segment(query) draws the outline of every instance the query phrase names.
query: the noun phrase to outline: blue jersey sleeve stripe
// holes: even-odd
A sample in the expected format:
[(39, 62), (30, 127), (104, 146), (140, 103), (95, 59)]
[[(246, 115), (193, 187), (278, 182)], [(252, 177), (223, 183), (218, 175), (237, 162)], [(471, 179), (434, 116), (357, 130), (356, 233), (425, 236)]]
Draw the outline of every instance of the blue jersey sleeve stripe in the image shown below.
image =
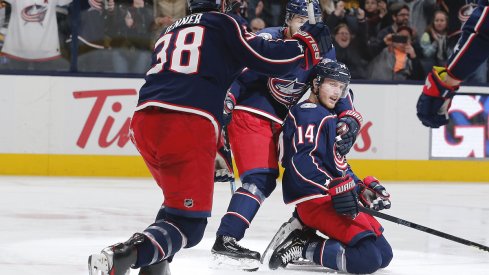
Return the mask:
[[(238, 23), (231, 16), (227, 15), (223, 14), (228, 17), (235, 26), (234, 30), (237, 30), (238, 34), (238, 36), (242, 44), (254, 55), (264, 61), (271, 63), (279, 64), (286, 63), (290, 63), (295, 62), (300, 59), (304, 58), (304, 54), (300, 54), (295, 57), (287, 59), (272, 59), (265, 57), (259, 53), (252, 47), (249, 44), (244, 37), (244, 36)], [(286, 40), (285, 42), (298, 43), (296, 44), (300, 43), (296, 40)], [(264, 38), (259, 38), (262, 39)]]

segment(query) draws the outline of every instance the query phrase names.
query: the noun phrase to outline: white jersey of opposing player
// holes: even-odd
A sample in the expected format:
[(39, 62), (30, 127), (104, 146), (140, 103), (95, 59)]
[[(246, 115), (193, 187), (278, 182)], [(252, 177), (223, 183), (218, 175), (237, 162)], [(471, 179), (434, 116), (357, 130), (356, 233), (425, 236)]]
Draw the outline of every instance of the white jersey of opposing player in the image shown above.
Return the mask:
[(56, 20), (56, 6), (68, 5), (73, 0), (4, 0), (11, 4), (11, 15), (7, 33), (2, 51), (11, 56), (26, 60), (40, 61), (54, 59), (60, 56), (60, 50), (57, 21)]

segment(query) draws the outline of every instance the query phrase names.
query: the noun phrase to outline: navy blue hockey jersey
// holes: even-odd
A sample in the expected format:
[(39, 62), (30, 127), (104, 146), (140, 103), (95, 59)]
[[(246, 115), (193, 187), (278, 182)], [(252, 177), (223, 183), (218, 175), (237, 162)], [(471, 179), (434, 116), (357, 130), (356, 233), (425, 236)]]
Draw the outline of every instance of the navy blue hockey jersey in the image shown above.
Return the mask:
[(147, 72), (144, 86), (140, 89), (137, 110), (150, 106), (157, 106), (174, 110), (193, 113), (203, 116), (211, 120), (217, 130), (222, 117), (224, 99), (227, 91), (232, 82), (245, 67), (264, 73), (276, 75), (281, 75), (299, 66), (304, 64), (304, 47), (296, 40), (266, 40), (242, 29), (234, 19), (227, 15), (215, 12), (193, 14), (178, 20), (165, 31), (156, 43), (153, 55), (152, 68)]
[(305, 201), (327, 195), (329, 181), (333, 178), (344, 176), (347, 173), (357, 178), (350, 169), (345, 157), (339, 155), (336, 151), (335, 139), (336, 135), (336, 125), (338, 120), (336, 114), (319, 104), (312, 103), (308, 101), (304, 101), (291, 108), (283, 126), (283, 140), (284, 154), (282, 160), (282, 165), (285, 169), (282, 182), (284, 201), (287, 204), (292, 203), (296, 204)]
[[(236, 105), (235, 109), (248, 111), (268, 118), (280, 124), (282, 124), (288, 112), (288, 108), (296, 104), (299, 100), (307, 91), (308, 86), (307, 84), (310, 77), (311, 71), (302, 67), (298, 67), (278, 77), (269, 77), (252, 70), (245, 70), (233, 83), (230, 90), (236, 100)], [(282, 27), (272, 27), (261, 30), (258, 34), (266, 39), (284, 39), (286, 28)], [(343, 108), (339, 111), (353, 109), (353, 105), (350, 97), (339, 100), (338, 108)], [(325, 54), (324, 58), (336, 60), (334, 48)]]

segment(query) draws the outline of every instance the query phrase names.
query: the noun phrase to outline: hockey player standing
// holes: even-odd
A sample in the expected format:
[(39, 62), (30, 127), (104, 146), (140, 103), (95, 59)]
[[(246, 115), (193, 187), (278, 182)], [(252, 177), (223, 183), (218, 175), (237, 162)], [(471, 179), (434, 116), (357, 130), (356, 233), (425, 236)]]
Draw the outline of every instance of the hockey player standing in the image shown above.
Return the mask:
[[(295, 105), (308, 89), (311, 70), (303, 68), (297, 68), (279, 77), (270, 77), (251, 70), (244, 71), (233, 83), (226, 99), (225, 109), (227, 118), (231, 116), (230, 111), (234, 108), (228, 130), (230, 143), (234, 158), (241, 178), (242, 186), (232, 196), (227, 212), (222, 218), (212, 250), (213, 257), (216, 264), (220, 266), (235, 267), (246, 270), (255, 270), (259, 268), (260, 253), (240, 246), (237, 242), (243, 238), (247, 229), (264, 201), (273, 191), (276, 187), (276, 180), (279, 174), (278, 159), (279, 154), (278, 141), (283, 122), (291, 106)], [(291, 37), (308, 19), (306, 0), (289, 0), (286, 6), (286, 16), (285, 27), (272, 27), (263, 30), (257, 34), (267, 39), (286, 39)], [(347, 93), (335, 106), (335, 112), (340, 113), (341, 120), (349, 124), (350, 134), (345, 134), (339, 143), (342, 156), (346, 154), (353, 144), (361, 125), (361, 115), (353, 111), (351, 94)], [(314, 11), (317, 23), (321, 21), (321, 9), (317, 1), (313, 1)], [(324, 57), (330, 59), (336, 60), (334, 49), (329, 50)]]
[(208, 218), (211, 214), (214, 180), (214, 162), (225, 94), (228, 88), (245, 66), (262, 73), (280, 75), (300, 66), (312, 66), (318, 63), (322, 54), (328, 50), (329, 34), (324, 24), (306, 25), (289, 40), (266, 40), (242, 29), (233, 18), (217, 11), (217, 1), (205, 0), (188, 0), (191, 15), (178, 20), (163, 33), (155, 45), (151, 68), (146, 75), (146, 81), (139, 93), (139, 101), (131, 122), (130, 132), (131, 138), (145, 161), (154, 178), (163, 191), (164, 201), (154, 223), (150, 225), (141, 233), (137, 233), (125, 242), (110, 246), (89, 257), (89, 274), (118, 275), (127, 274), (130, 268), (141, 268), (140, 274), (167, 274), (169, 261), (180, 249), (193, 247), (201, 241)]
[(447, 67), (433, 67), (433, 70), (427, 76), (423, 91), (418, 100), (417, 105), (417, 115), (423, 125), (433, 128), (437, 128), (448, 123), (448, 110), (452, 99), (459, 87), (460, 83), (479, 67), (483, 62), (487, 62), (489, 55), (489, 0), (479, 0), (477, 8), (473, 10), (472, 14), (462, 27), (462, 34), (455, 47), (453, 54), (449, 58)]
[[(284, 155), (282, 163), (285, 169), (283, 180), (283, 192), (285, 204), (296, 204), (296, 215), (305, 226), (303, 230), (294, 230), (274, 251), (269, 262), (269, 267), (273, 269), (284, 267), (289, 263), (300, 258), (307, 259), (319, 265), (343, 272), (366, 274), (388, 266), (393, 256), (391, 247), (382, 234), (383, 229), (376, 219), (369, 215), (358, 212), (358, 195), (363, 204), (376, 210), (390, 208), (389, 194), (376, 178), (370, 176), (361, 181), (351, 171), (345, 157), (338, 154), (335, 142), (337, 131), (337, 115), (334, 108), (349, 82), (350, 76), (348, 69), (343, 63), (325, 61), (318, 64), (311, 94), (308, 100), (298, 104), (291, 109), (284, 125)], [(328, 237), (328, 239), (321, 238), (313, 233), (317, 230)]]

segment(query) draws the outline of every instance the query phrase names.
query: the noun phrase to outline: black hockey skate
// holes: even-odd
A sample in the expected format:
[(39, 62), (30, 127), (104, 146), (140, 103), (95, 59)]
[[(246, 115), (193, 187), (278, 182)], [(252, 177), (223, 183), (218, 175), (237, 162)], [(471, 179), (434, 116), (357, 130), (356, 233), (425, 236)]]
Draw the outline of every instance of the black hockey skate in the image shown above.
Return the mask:
[(211, 251), (213, 256), (213, 260), (217, 267), (225, 267), (245, 270), (246, 271), (254, 271), (258, 270), (260, 262), (260, 253), (255, 251), (250, 250), (241, 246), (237, 243), (235, 238), (228, 236), (218, 236), (213, 246)]
[(136, 246), (144, 241), (145, 235), (136, 232), (130, 239), (123, 243), (119, 243), (108, 247), (102, 250), (100, 254), (94, 254), (88, 257), (89, 275), (129, 275), (131, 266), (135, 264), (137, 259), (137, 251)]
[(289, 236), (275, 249), (270, 259), (269, 264), (269, 268), (273, 270), (277, 269), (279, 267), (285, 268), (290, 262), (298, 260), (302, 257), (302, 252), (306, 243), (308, 239), (306, 232), (298, 229), (291, 232)]

